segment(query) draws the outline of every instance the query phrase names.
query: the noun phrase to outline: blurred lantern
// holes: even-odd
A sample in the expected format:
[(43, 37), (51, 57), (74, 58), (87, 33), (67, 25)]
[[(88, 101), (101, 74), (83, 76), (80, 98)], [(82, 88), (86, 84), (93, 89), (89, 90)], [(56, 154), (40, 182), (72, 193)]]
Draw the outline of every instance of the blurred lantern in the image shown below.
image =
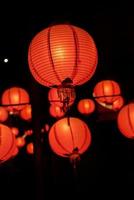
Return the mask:
[(75, 169), (76, 161), (80, 159), (80, 154), (84, 153), (87, 150), (91, 143), (91, 134), (90, 130), (86, 124), (86, 123), (79, 119), (70, 117), (71, 118), (64, 118), (57, 121), (51, 128), (49, 134), (49, 142), (52, 149), (57, 155), (64, 157), (69, 157)]
[(12, 154), (14, 149), (16, 145), (15, 144), (15, 137), (12, 132), (10, 128), (4, 125), (0, 124), (0, 163), (5, 161), (12, 157)]
[(121, 94), (120, 88), (117, 82), (116, 82), (112, 80), (104, 80), (100, 82), (96, 84), (96, 85), (93, 91), (93, 96), (98, 103), (103, 105), (103, 102), (104, 104), (105, 102), (104, 106), (106, 104), (113, 104), (114, 100), (115, 102)]
[(27, 130), (25, 130), (24, 135), (31, 136), (33, 134), (33, 130), (31, 129)]
[(20, 112), (20, 117), (25, 120), (27, 121), (31, 120), (32, 116), (32, 112), (31, 105), (26, 105), (25, 108), (23, 108)]
[(16, 140), (16, 146), (20, 148), (24, 146), (26, 142), (25, 143), (25, 138), (23, 137), (17, 137)]
[(100, 103), (100, 105), (108, 109), (116, 111), (120, 110), (121, 108), (124, 104), (124, 100), (122, 96), (119, 96), (118, 99), (115, 100), (112, 104)]
[(30, 47), (29, 45), (28, 59), (30, 70), (32, 74), (36, 81), (45, 86), (49, 87), (58, 86), (58, 92), (61, 100), (64, 96), (64, 101), (70, 102), (71, 96), (74, 95), (74, 90), (73, 86), (84, 84), (86, 82), (92, 77), (96, 69), (98, 58), (96, 46), (92, 37), (84, 30), (75, 26), (70, 25), (66, 24), (61, 24), (59, 25), (55, 25), (47, 28), (43, 30), (36, 35), (31, 42)]
[(131, 103), (123, 107), (120, 111), (118, 115), (117, 121), (118, 127), (120, 131), (125, 137), (129, 138), (134, 139), (134, 103)]
[(11, 127), (12, 134), (13, 133), (16, 137), (19, 133), (19, 129), (16, 127)]
[(65, 114), (62, 109), (62, 108), (56, 105), (51, 105), (49, 109), (49, 112), (52, 117), (59, 118), (64, 116)]
[(48, 132), (50, 128), (48, 124), (45, 124), (41, 130), (41, 133), (47, 133)]
[(26, 150), (28, 154), (33, 154), (34, 152), (34, 146), (32, 142), (28, 144), (27, 143)]
[(23, 89), (18, 87), (12, 87), (12, 88), (5, 90), (3, 94), (2, 95), (2, 105), (7, 106), (6, 109), (11, 113), (9, 114), (14, 114), (19, 113), (17, 112), (21, 110), (27, 105), (24, 105), (29, 103), (29, 96), (27, 92)]
[(7, 120), (8, 118), (8, 114), (7, 110), (3, 107), (0, 107), (0, 122), (3, 122)]
[(48, 99), (50, 103), (58, 106), (64, 108), (66, 105), (63, 104), (67, 104), (67, 106), (71, 106), (74, 102), (75, 98), (75, 93), (70, 96), (70, 99), (67, 99), (70, 101), (65, 101), (65, 97), (62, 95), (64, 95), (62, 92), (60, 96), (59, 91), (57, 88), (51, 88), (48, 93)]
[(78, 107), (77, 105), (78, 111), (82, 114), (83, 114), (87, 115), (92, 113), (93, 111), (94, 113), (95, 108), (95, 104), (93, 100), (89, 99), (83, 99), (78, 102)]

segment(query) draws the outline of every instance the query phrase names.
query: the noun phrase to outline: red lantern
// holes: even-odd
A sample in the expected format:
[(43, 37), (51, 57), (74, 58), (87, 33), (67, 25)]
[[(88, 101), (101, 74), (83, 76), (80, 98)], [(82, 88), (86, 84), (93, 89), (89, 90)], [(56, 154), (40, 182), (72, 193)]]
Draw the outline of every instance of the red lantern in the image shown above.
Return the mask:
[(8, 114), (7, 110), (3, 107), (0, 107), (0, 122), (3, 122), (7, 120), (8, 118)]
[(77, 105), (78, 111), (82, 114), (83, 114), (87, 115), (92, 113), (93, 111), (94, 113), (95, 108), (95, 104), (93, 100), (89, 99), (83, 99), (78, 102), (78, 107)]
[[(64, 99), (63, 92), (60, 96), (59, 91), (57, 88), (51, 88), (49, 91), (48, 95), (48, 99), (51, 104), (54, 104), (60, 107), (61, 107), (65, 106), (63, 105), (64, 103)], [(74, 103), (75, 97), (75, 95), (71, 95), (68, 103), (68, 106), (70, 106)]]
[(91, 134), (90, 130), (86, 124), (86, 123), (79, 119), (70, 117), (72, 118), (64, 118), (57, 121), (51, 128), (49, 134), (49, 142), (52, 149), (57, 155), (64, 157), (69, 157), (74, 163), (78, 157), (79, 159), (80, 154), (84, 153), (87, 150), (91, 143)]
[(96, 101), (101, 104), (101, 103), (110, 104), (111, 104), (118, 99), (118, 98), (121, 94), (120, 88), (117, 82), (110, 80), (104, 80), (100, 82), (96, 84), (96, 85), (93, 92), (93, 96), (94, 96)]
[(118, 115), (117, 121), (118, 127), (120, 131), (125, 137), (129, 138), (134, 139), (134, 103), (131, 103), (123, 107), (120, 111)]
[(12, 154), (15, 147), (15, 137), (12, 132), (10, 128), (4, 125), (0, 124), (0, 163), (5, 161), (12, 157)]
[(93, 38), (84, 30), (75, 26), (70, 25), (66, 24), (62, 24), (58, 25), (55, 25), (47, 28), (38, 33), (33, 39), (29, 47), (28, 59), (30, 70), (32, 74), (36, 81), (45, 86), (62, 85), (63, 81), (69, 78), (73, 83), (73, 85), (80, 85), (88, 81), (93, 75), (95, 71), (97, 63), (98, 58), (97, 51)]
[(23, 108), (20, 112), (20, 117), (25, 120), (27, 121), (31, 120), (32, 116), (32, 112), (31, 105), (26, 105), (25, 108)]
[(49, 109), (49, 112), (52, 117), (59, 118), (64, 116), (65, 114), (62, 109), (62, 108), (56, 105), (51, 105)]
[(11, 127), (12, 134), (13, 133), (16, 137), (19, 133), (19, 129), (16, 127)]
[(26, 142), (25, 143), (25, 138), (23, 137), (17, 137), (16, 140), (16, 146), (20, 148), (24, 146)]
[(27, 143), (26, 150), (28, 154), (33, 154), (34, 152), (34, 146), (32, 142), (28, 144)]
[(28, 104), (29, 102), (29, 96), (27, 92), (23, 89), (18, 87), (13, 87), (11, 88), (6, 90), (2, 95), (2, 104), (5, 105), (9, 105), (6, 107), (7, 109), (10, 113), (11, 114), (13, 114), (20, 110), (21, 110), (27, 105), (18, 105), (21, 104)]

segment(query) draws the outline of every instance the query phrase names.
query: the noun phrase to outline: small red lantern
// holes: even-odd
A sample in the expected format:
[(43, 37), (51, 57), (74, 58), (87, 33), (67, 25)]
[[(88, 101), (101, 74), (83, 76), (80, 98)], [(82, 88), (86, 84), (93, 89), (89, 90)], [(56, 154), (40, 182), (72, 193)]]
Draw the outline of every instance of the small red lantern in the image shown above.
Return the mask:
[(16, 127), (11, 127), (12, 134), (13, 133), (16, 137), (19, 133), (19, 129)]
[(64, 118), (57, 121), (51, 128), (49, 134), (49, 142), (52, 149), (57, 155), (64, 157), (69, 157), (72, 162), (73, 162), (75, 168), (75, 162), (80, 158), (80, 154), (84, 153), (87, 150), (91, 143), (91, 134), (90, 130), (86, 124), (86, 123), (79, 119), (70, 117), (71, 118)]
[(65, 114), (62, 109), (62, 108), (56, 105), (51, 105), (49, 109), (49, 112), (52, 117), (59, 118), (64, 116)]
[(20, 117), (25, 120), (27, 121), (31, 120), (32, 116), (32, 112), (31, 105), (26, 105), (20, 112)]
[(77, 108), (80, 113), (83, 114), (87, 115), (92, 113), (93, 111), (94, 113), (95, 108), (95, 104), (93, 100), (89, 99), (83, 99), (79, 101), (78, 104)]
[(118, 83), (112, 80), (104, 80), (96, 84), (95, 89), (94, 87), (93, 95), (96, 101), (101, 104), (101, 103), (110, 104), (111, 104), (118, 99), (118, 98), (121, 94), (120, 88)]
[(12, 132), (10, 128), (4, 125), (0, 124), (0, 163), (5, 161), (12, 157), (12, 155), (15, 145), (15, 137)]
[[(63, 92), (60, 96), (59, 91), (57, 88), (51, 88), (49, 91), (48, 95), (48, 99), (51, 104), (54, 104), (60, 107), (64, 107), (64, 103), (65, 99), (63, 95)], [(71, 95), (69, 101), (68, 103), (67, 101), (69, 107), (70, 106), (74, 103), (75, 98), (75, 94), (73, 95)]]
[(14, 114), (19, 111), (23, 109), (26, 105), (18, 105), (21, 104), (28, 104), (29, 102), (29, 96), (27, 92), (23, 89), (18, 87), (13, 87), (11, 88), (6, 90), (2, 95), (2, 105), (7, 105), (6, 109), (7, 107), (7, 110), (11, 113), (9, 114)]
[(24, 137), (17, 137), (16, 140), (16, 146), (20, 148), (24, 146), (26, 142)]
[(31, 42), (28, 53), (28, 59), (30, 70), (32, 74), (36, 81), (43, 85), (47, 87), (57, 85), (62, 85), (62, 82), (68, 77), (73, 83), (73, 85), (80, 85), (88, 81), (93, 75), (95, 71), (97, 64), (98, 59), (96, 46), (92, 37), (84, 30), (75, 26), (66, 24), (61, 24), (59, 25), (55, 25), (47, 28), (43, 30), (36, 35)]
[(27, 143), (26, 150), (28, 154), (33, 154), (34, 152), (34, 146), (32, 142), (28, 144)]
[(118, 127), (120, 131), (125, 137), (129, 138), (134, 139), (134, 103), (131, 103), (123, 107), (120, 111), (118, 115), (117, 121)]
[(3, 122), (7, 120), (8, 118), (8, 114), (7, 110), (3, 107), (0, 107), (0, 122)]

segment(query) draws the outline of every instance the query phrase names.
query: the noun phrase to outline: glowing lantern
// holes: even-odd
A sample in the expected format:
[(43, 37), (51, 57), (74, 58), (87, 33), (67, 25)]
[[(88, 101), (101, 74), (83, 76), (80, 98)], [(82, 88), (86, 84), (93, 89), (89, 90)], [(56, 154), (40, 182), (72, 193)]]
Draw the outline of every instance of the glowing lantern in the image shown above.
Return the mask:
[(58, 25), (54, 25), (43, 30), (36, 35), (31, 42), (29, 49), (28, 56), (28, 60), (30, 69), (33, 76), (39, 83), (45, 86), (61, 85), (63, 81), (67, 78), (71, 79), (74, 85), (80, 85), (86, 82), (91, 78), (95, 71), (97, 63), (97, 50), (94, 42), (91, 36), (84, 30), (75, 26), (70, 25), (66, 24), (62, 24)]
[(32, 112), (31, 105), (26, 105), (25, 108), (23, 108), (20, 112), (20, 117), (23, 119), (28, 121), (31, 120), (32, 116)]
[(134, 103), (131, 103), (123, 107), (120, 111), (118, 115), (117, 121), (118, 127), (120, 131), (125, 137), (129, 138), (134, 139)]
[(33, 154), (34, 152), (34, 146), (32, 142), (28, 144), (27, 143), (26, 150), (28, 154)]
[(84, 153), (87, 150), (91, 143), (91, 134), (90, 130), (86, 124), (86, 123), (79, 119), (70, 117), (72, 118), (64, 118), (57, 121), (51, 128), (49, 134), (49, 142), (52, 149), (57, 155), (64, 157), (69, 157), (72, 162), (73, 162), (75, 168), (75, 162), (80, 158), (80, 154)]
[(7, 120), (8, 118), (8, 114), (7, 110), (3, 107), (0, 107), (0, 122), (3, 122)]
[(49, 111), (50, 115), (56, 118), (59, 118), (64, 116), (65, 114), (61, 108), (62, 107), (60, 107), (56, 105), (51, 105), (49, 109)]
[(16, 137), (19, 133), (19, 129), (16, 127), (11, 127), (12, 134), (13, 133)]
[(33, 130), (31, 129), (27, 130), (23, 133), (25, 134), (23, 135), (30, 136), (33, 134)]
[(19, 111), (23, 109), (26, 105), (22, 105), (24, 104), (28, 104), (29, 102), (29, 96), (27, 92), (23, 89), (18, 87), (13, 87), (11, 88), (6, 90), (2, 95), (2, 105), (7, 105), (6, 109), (7, 107), (7, 110), (11, 113), (9, 114), (14, 114)]
[(25, 138), (23, 137), (17, 137), (16, 140), (16, 146), (20, 148), (24, 146), (26, 142), (25, 143)]
[(47, 28), (38, 33), (33, 39), (29, 47), (28, 56), (29, 67), (32, 74), (36, 81), (45, 86), (50, 87), (54, 86), (58, 86), (58, 88), (60, 99), (64, 98), (64, 103), (65, 101), (69, 102), (72, 95), (74, 95), (74, 90), (73, 86), (84, 84), (86, 82), (92, 77), (96, 69), (98, 58), (96, 46), (92, 37), (84, 30), (75, 26), (70, 25), (66, 24), (58, 24), (60, 25), (55, 25)]
[(117, 82), (116, 82), (112, 80), (104, 80), (100, 82), (96, 84), (96, 85), (93, 92), (93, 96), (94, 96), (96, 101), (101, 104), (101, 103), (110, 104), (111, 104), (118, 99), (118, 98), (121, 94), (120, 88)]
[[(48, 95), (48, 99), (51, 104), (54, 104), (60, 107), (64, 107), (64, 105), (63, 105), (65, 100), (63, 94), (60, 95), (59, 92), (60, 91), (56, 88), (51, 88), (49, 91)], [(65, 102), (69, 104), (67, 105), (70, 106), (74, 103), (75, 98), (75, 94), (73, 95), (71, 95), (69, 101), (70, 102)]]
[(82, 114), (83, 114), (87, 115), (92, 113), (93, 111), (94, 113), (95, 108), (95, 104), (93, 100), (89, 99), (83, 99), (78, 102), (78, 107), (77, 105), (78, 111)]
[(0, 124), (0, 163), (3, 162), (12, 157), (12, 154), (15, 147), (15, 137), (12, 132), (10, 128), (4, 125)]

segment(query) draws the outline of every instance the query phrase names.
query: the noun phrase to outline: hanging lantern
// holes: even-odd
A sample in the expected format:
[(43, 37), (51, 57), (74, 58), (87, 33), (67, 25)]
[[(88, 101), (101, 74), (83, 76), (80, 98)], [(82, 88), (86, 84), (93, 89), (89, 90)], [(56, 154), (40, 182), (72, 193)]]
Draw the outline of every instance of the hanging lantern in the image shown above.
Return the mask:
[(0, 122), (3, 122), (7, 120), (8, 118), (8, 114), (7, 110), (3, 107), (0, 107)]
[(22, 119), (27, 121), (31, 120), (32, 116), (32, 112), (31, 105), (26, 105), (20, 112), (20, 116)]
[(65, 114), (62, 109), (62, 108), (56, 105), (51, 105), (49, 109), (49, 112), (52, 117), (59, 118), (64, 116)]
[(15, 137), (11, 131), (12, 130), (8, 127), (2, 124), (0, 124), (0, 163), (5, 161), (12, 157), (12, 154), (15, 147)]
[(19, 111), (23, 109), (26, 105), (24, 105), (29, 103), (29, 96), (27, 92), (23, 89), (18, 87), (13, 87), (11, 88), (6, 90), (2, 95), (2, 105), (5, 106), (7, 105), (6, 109), (11, 113), (9, 114), (15, 114)]
[(93, 111), (94, 113), (95, 108), (95, 104), (93, 100), (89, 99), (83, 99), (79, 101), (77, 107), (78, 111), (82, 114), (87, 115), (92, 113)]
[(34, 146), (32, 142), (28, 144), (27, 143), (26, 150), (28, 154), (33, 154), (34, 152)]
[(90, 130), (86, 124), (86, 123), (79, 119), (70, 117), (71, 118), (64, 118), (57, 121), (51, 128), (49, 134), (49, 143), (53, 151), (58, 155), (64, 157), (69, 157), (73, 164), (75, 168), (76, 161), (79, 160), (81, 154), (85, 152), (87, 150), (91, 143), (91, 134)]
[(120, 88), (118, 83), (112, 80), (104, 80), (100, 82), (96, 84), (96, 85), (93, 92), (93, 96), (97, 102), (103, 105), (103, 103), (107, 104), (111, 104), (118, 99), (118, 98), (121, 94)]
[(71, 94), (69, 99), (68, 100), (70, 101), (66, 102), (65, 101), (65, 97), (63, 93), (62, 92), (60, 96), (59, 91), (57, 88), (51, 88), (48, 93), (48, 99), (51, 104), (54, 104), (60, 107), (64, 108), (64, 104), (68, 104), (69, 108), (74, 102), (75, 98), (75, 93), (73, 93)]
[(19, 133), (19, 129), (16, 127), (11, 127), (12, 134), (13, 133), (16, 137)]
[(131, 103), (123, 107), (120, 111), (118, 115), (117, 120), (118, 127), (120, 131), (125, 137), (129, 138), (134, 139), (134, 103)]
[(33, 134), (33, 130), (31, 129), (27, 130), (25, 130), (24, 135), (29, 136), (31, 136)]
[(36, 81), (45, 86), (49, 87), (58, 86), (58, 91), (60, 98), (64, 97), (64, 102), (69, 102), (73, 93), (74, 95), (74, 86), (81, 85), (90, 80), (95, 72), (97, 64), (98, 58), (96, 46), (92, 37), (84, 30), (75, 26), (70, 25), (66, 24), (62, 24), (58, 25), (55, 25), (47, 28), (38, 33), (33, 39), (29, 47), (28, 56), (29, 67), (32, 74)]
[(20, 148), (24, 146), (26, 142), (24, 137), (17, 137), (16, 140), (16, 146)]

